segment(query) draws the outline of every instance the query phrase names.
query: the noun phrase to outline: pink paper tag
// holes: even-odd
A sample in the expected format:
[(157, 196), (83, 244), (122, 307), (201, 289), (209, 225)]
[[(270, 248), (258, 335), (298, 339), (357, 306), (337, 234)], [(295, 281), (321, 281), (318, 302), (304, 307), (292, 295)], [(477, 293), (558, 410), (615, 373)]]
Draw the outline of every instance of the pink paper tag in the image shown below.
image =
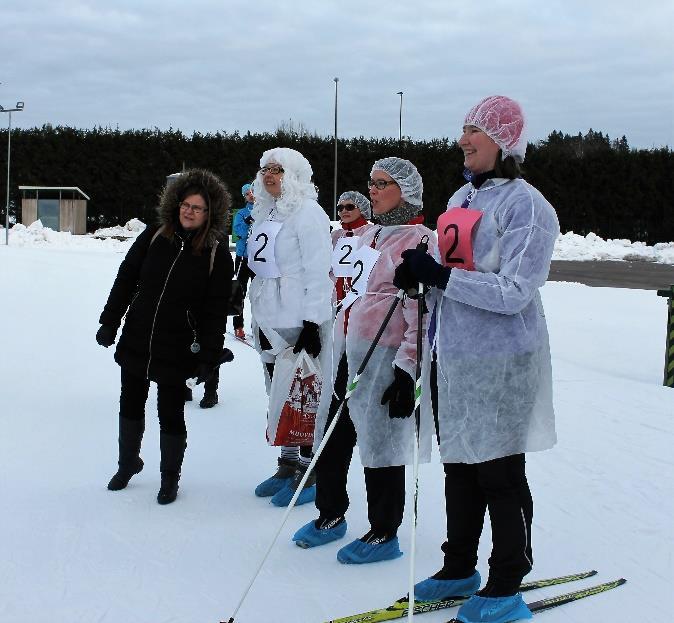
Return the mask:
[(482, 212), (468, 208), (452, 207), (439, 217), (437, 223), (437, 232), (442, 263), (448, 267), (456, 267), (471, 270), (475, 269), (473, 259), (472, 236), (474, 229), (482, 216)]

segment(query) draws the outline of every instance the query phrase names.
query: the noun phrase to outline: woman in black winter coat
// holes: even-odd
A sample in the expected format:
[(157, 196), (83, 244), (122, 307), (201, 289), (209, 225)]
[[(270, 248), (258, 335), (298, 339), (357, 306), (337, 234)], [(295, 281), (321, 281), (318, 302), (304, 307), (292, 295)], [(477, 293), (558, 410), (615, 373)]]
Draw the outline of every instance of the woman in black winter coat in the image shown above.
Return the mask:
[(121, 366), (121, 388), (119, 422), (119, 468), (108, 484), (110, 491), (126, 488), (131, 477), (143, 469), (143, 462), (139, 455), (144, 428), (145, 408), (150, 381), (157, 383), (161, 460), (161, 487), (156, 501), (167, 505), (176, 499), (181, 468), (186, 446), (186, 430), (184, 412), (186, 379), (197, 375), (202, 382), (212, 373), (222, 356), (227, 308), (233, 271), (233, 264), (224, 231), (231, 199), (226, 187), (218, 177), (208, 171), (194, 169), (184, 173), (164, 189), (158, 209), (158, 223), (147, 227), (132, 245), (121, 265), (100, 319), (101, 326), (96, 336), (97, 342), (106, 347), (112, 345), (123, 317), (125, 321), (115, 353), (115, 361)]

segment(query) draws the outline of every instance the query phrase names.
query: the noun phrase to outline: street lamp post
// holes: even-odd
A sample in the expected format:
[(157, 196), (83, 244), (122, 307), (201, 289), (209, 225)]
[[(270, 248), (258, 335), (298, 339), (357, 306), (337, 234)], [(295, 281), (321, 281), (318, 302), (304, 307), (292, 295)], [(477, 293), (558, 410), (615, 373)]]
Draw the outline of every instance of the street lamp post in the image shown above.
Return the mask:
[(400, 96), (399, 118), (399, 140), (401, 143), (402, 139), (402, 108), (403, 92), (401, 91), (396, 93)]
[(334, 119), (334, 177), (333, 184), (334, 182), (333, 191), (333, 221), (337, 221), (337, 190), (338, 156), (337, 149), (338, 145), (337, 140), (337, 121), (338, 99), (338, 87), (339, 77), (334, 77), (335, 89)]
[(11, 112), (22, 111), (24, 107), (24, 102), (17, 102), (14, 108), (7, 109), (0, 105), (0, 112), (7, 112), (9, 115), (8, 134), (7, 155), (6, 201), (6, 216), (5, 220), (6, 238), (6, 244), (8, 247), (9, 217), (9, 205), (10, 185), (11, 139)]

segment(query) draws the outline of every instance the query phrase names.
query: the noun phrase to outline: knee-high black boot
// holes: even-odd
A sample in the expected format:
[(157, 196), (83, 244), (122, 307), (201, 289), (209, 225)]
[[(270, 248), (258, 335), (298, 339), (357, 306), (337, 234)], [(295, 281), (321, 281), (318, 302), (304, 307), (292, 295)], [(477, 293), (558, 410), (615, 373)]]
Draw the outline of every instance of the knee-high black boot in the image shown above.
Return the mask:
[(142, 460), (139, 455), (145, 425), (143, 419), (137, 420), (119, 417), (119, 436), (118, 440), (119, 448), (118, 471), (110, 480), (107, 487), (110, 490), (115, 491), (123, 489), (127, 486), (132, 476), (142, 471), (144, 465)]
[(173, 435), (166, 433), (160, 433), (160, 445), (161, 457), (160, 461), (161, 481), (161, 487), (157, 496), (157, 502), (163, 505), (171, 503), (176, 499), (178, 490), (181, 468), (183, 462), (186, 445), (186, 435), (183, 434)]

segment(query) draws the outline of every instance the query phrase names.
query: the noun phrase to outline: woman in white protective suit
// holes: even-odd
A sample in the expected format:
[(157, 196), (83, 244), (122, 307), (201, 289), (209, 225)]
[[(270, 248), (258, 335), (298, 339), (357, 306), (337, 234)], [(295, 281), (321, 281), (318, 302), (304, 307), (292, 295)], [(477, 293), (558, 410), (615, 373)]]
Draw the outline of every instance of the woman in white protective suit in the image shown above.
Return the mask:
[[(465, 623), (499, 623), (532, 617), (518, 590), (522, 579), (532, 568), (531, 531), (533, 504), (525, 472), (525, 452), (549, 449), (556, 443), (552, 397), (552, 377), (547, 328), (539, 291), (546, 281), (559, 226), (555, 211), (541, 193), (522, 179), (518, 164), (523, 161), (526, 148), (523, 111), (517, 102), (502, 96), (491, 96), (481, 101), (466, 114), (460, 143), (470, 181), (450, 198), (447, 211), (437, 220), (441, 263), (416, 250), (405, 251), (395, 282), (402, 286), (419, 281), (436, 288), (437, 299), (427, 331), (437, 359), (437, 396), (439, 448), (444, 465), (447, 524), (447, 539), (443, 545), (444, 565), (440, 571), (415, 586), (417, 600), (438, 600), (448, 595), (473, 595), (459, 610), (457, 618)], [(488, 582), (480, 589), (481, 578), (476, 569), (478, 545), (487, 508), (493, 532)]]
[[(364, 535), (339, 550), (336, 559), (345, 564), (369, 563), (397, 558), (402, 555), (396, 533), (402, 522), (405, 499), (405, 465), (412, 462), (415, 439), (414, 400), (414, 382), (417, 354), (417, 301), (407, 299), (396, 308), (348, 404), (342, 411), (336, 426), (316, 464), (318, 519), (305, 525), (294, 535), (293, 540), (302, 547), (312, 547), (333, 541), (344, 536), (347, 529), (345, 516), (349, 503), (346, 486), (348, 471), (354, 447), (357, 441), (364, 469), (370, 529)], [(335, 351), (340, 333), (346, 333), (346, 355), (338, 369), (332, 402), (324, 393), (316, 426), (316, 445), (334, 417), (348, 379), (353, 379), (398, 292), (392, 281), (403, 250), (428, 240), (430, 252), (438, 252), (434, 234), (422, 224), (422, 179), (415, 166), (407, 160), (391, 157), (374, 162), (369, 183), (375, 225), (362, 234), (354, 265), (361, 259), (364, 267), (359, 276), (355, 273), (350, 287), (359, 295), (349, 308), (346, 298), (335, 322)], [(420, 440), (420, 460), (429, 461), (432, 428), (432, 414), (429, 400), (423, 405)]]
[[(331, 375), (332, 282), (329, 275), (332, 251), (329, 219), (317, 201), (316, 189), (311, 180), (313, 172), (309, 163), (299, 152), (288, 148), (276, 148), (264, 152), (260, 161), (261, 168), (255, 180), (256, 200), (251, 214), (255, 224), (248, 243), (248, 266), (255, 274), (249, 290), (254, 341), (262, 361), (269, 398), (268, 417), (278, 417), (287, 397), (270, 393), (276, 359), (292, 345), (296, 354), (303, 350), (312, 357), (318, 359), (324, 375)], [(282, 447), (277, 472), (257, 486), (255, 494), (260, 497), (271, 497), (274, 505), (287, 507), (311, 461), (311, 445)], [(312, 473), (297, 501), (297, 505), (313, 501), (315, 494), (314, 477)]]

